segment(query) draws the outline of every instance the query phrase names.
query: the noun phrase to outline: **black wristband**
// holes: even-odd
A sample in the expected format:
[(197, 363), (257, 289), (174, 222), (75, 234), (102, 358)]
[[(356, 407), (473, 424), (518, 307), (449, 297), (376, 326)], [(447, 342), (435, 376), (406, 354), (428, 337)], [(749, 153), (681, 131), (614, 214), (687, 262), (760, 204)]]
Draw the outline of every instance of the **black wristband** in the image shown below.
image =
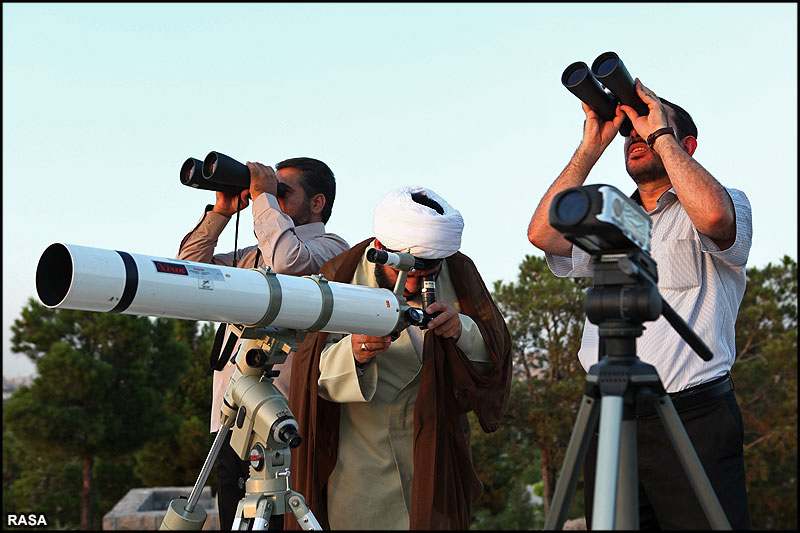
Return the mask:
[(660, 136), (666, 134), (670, 134), (675, 136), (675, 130), (670, 126), (666, 126), (668, 127), (661, 128), (655, 131), (648, 136), (646, 140), (648, 147), (653, 148), (654, 141)]

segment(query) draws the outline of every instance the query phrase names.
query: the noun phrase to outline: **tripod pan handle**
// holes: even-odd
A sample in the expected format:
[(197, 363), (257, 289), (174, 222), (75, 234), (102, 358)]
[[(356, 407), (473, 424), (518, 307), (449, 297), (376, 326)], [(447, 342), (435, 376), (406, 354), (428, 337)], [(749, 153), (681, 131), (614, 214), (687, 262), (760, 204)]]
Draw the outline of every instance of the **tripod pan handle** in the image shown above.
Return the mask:
[(713, 358), (713, 354), (704, 342), (689, 327), (686, 323), (669, 305), (662, 297), (662, 314), (672, 326), (680, 335), (694, 350), (704, 361), (709, 361)]

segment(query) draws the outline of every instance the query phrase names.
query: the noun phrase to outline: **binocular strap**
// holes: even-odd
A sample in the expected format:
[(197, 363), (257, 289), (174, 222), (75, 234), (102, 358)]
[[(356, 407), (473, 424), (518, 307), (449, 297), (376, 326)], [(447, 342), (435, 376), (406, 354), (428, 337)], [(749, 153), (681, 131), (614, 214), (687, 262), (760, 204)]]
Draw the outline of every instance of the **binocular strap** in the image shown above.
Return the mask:
[(210, 366), (212, 370), (220, 371), (224, 369), (225, 365), (231, 357), (233, 349), (237, 339), (236, 335), (232, 333), (229, 337), (223, 348), (223, 343), (227, 327), (226, 323), (220, 324), (216, 333), (214, 342), (210, 356)]

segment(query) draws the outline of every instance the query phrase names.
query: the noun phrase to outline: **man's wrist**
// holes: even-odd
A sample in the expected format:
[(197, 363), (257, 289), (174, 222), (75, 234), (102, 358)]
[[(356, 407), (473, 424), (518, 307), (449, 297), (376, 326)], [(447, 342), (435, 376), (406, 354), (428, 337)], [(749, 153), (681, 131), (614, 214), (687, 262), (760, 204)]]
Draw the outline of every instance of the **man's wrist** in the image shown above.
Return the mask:
[[(211, 210), (212, 211), (225, 217), (230, 218), (233, 214), (227, 210), (218, 206), (214, 205)], [(205, 211), (208, 212), (208, 209)]]
[(370, 358), (370, 359), (364, 362), (360, 362), (354, 355), (354, 358), (356, 373), (359, 376), (363, 375), (364, 372), (367, 367), (371, 363), (374, 358)]
[(660, 138), (670, 136), (675, 139), (677, 138), (673, 127), (667, 126), (656, 130), (649, 135), (646, 140), (647, 145), (652, 149), (654, 149), (656, 141)]

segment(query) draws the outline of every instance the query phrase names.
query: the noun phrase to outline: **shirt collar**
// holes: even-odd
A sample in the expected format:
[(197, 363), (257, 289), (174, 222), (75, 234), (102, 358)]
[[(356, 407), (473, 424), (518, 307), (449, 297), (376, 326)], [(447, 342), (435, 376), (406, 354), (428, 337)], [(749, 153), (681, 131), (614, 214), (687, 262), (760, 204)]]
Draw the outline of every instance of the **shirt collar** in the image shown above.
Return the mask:
[(295, 227), (295, 232), (297, 236), (300, 240), (305, 240), (321, 235), (325, 233), (325, 226), (323, 222), (314, 222)]
[[(657, 207), (651, 213), (663, 208), (677, 200), (677, 195), (675, 192), (673, 187), (663, 193), (659, 198), (657, 202)], [(643, 206), (638, 188), (630, 196), (638, 205)]]

